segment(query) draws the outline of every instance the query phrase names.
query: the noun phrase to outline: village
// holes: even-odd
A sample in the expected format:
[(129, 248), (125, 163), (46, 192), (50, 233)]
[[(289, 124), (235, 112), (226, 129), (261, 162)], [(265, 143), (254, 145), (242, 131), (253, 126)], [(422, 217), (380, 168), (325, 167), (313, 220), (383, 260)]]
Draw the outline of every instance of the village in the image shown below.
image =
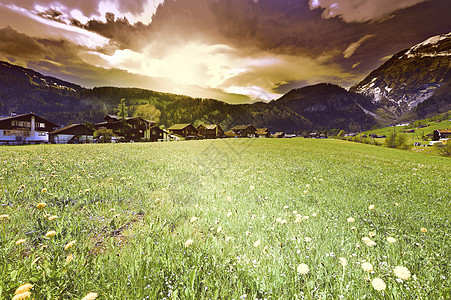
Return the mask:
[(291, 138), (297, 135), (280, 132), (271, 133), (267, 128), (257, 128), (250, 124), (233, 126), (229, 131), (224, 131), (219, 124), (201, 124), (196, 127), (192, 124), (175, 124), (167, 128), (162, 128), (155, 122), (138, 117), (127, 117), (123, 119), (116, 115), (106, 115), (104, 121), (90, 125), (84, 124), (73, 124), (66, 126), (61, 126), (33, 113), (19, 114), (12, 113), (7, 117), (0, 118), (0, 145), (46, 144), (44, 143), (59, 144), (90, 143), (101, 142), (155, 142), (227, 138)]
[[(92, 124), (73, 124), (66, 126), (62, 126), (37, 115), (31, 112), (23, 114), (12, 113), (7, 117), (0, 117), (0, 145), (49, 144), (65, 144), (119, 142), (156, 142), (227, 138), (295, 138), (296, 134), (281, 132), (271, 132), (266, 128), (257, 128), (251, 124), (236, 125), (226, 131), (217, 124), (201, 124), (195, 127), (192, 123), (174, 124), (166, 129), (154, 122), (136, 116), (122, 118), (116, 115), (109, 114), (104, 117), (104, 121)], [(432, 140), (436, 141), (451, 138), (451, 130), (445, 129), (434, 130)], [(328, 138), (327, 134), (312, 132), (302, 137), (307, 138), (323, 139)], [(369, 134), (370, 138), (385, 138), (385, 135)], [(344, 137), (352, 137), (357, 133), (349, 133)]]

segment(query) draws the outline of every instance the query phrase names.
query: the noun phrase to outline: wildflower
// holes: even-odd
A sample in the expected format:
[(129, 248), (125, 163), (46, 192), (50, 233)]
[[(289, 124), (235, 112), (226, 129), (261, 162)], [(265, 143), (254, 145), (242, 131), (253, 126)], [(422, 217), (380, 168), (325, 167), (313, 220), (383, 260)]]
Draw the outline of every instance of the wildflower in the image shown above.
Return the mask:
[(423, 227), (419, 230), (422, 230), (420, 231), (424, 233), (428, 231), (426, 228)]
[(369, 205), (368, 209), (370, 210), (374, 210), (375, 206), (376, 205), (370, 204), (372, 205)]
[(397, 242), (395, 241), (397, 240), (392, 237), (387, 237), (387, 242), (392, 244), (393, 243)]
[(280, 223), (282, 220), (282, 218), (278, 217), (276, 220), (277, 223)]
[(353, 226), (349, 228), (352, 230), (355, 230), (356, 228), (357, 227)]
[(43, 188), (41, 191), (41, 193), (46, 193), (48, 191), (47, 188)]
[(312, 239), (309, 237), (305, 237), (304, 240), (306, 242), (310, 242)]
[(217, 229), (217, 233), (220, 233), (222, 230), (222, 226), (219, 226)]
[(47, 219), (50, 221), (54, 220), (58, 218), (58, 216), (54, 215), (51, 216)]
[(281, 224), (285, 224), (288, 222), (286, 221), (288, 220), (284, 219), (280, 221)]
[(192, 239), (188, 239), (185, 243), (185, 247), (190, 247), (193, 243), (194, 241)]
[(53, 230), (49, 231), (44, 235), (49, 238), (54, 236), (55, 234), (56, 236), (56, 231)]
[(306, 194), (309, 192), (306, 190), (304, 190), (303, 193)]
[(315, 217), (317, 216), (317, 213), (314, 213), (310, 216)]
[(255, 188), (255, 186), (250, 186), (249, 190), (250, 189), (252, 192)]
[(251, 217), (251, 219), (255, 219), (256, 217), (256, 215), (254, 213)]
[(191, 224), (192, 223), (196, 222), (198, 218), (194, 216), (190, 219)]
[(228, 202), (231, 202), (232, 200), (233, 199), (229, 196), (227, 196), (226, 199)]
[(0, 215), (0, 221), (5, 219), (5, 220), (9, 219), (9, 215), (5, 214), (1, 214), (3, 215)]
[(384, 281), (380, 278), (374, 278), (371, 283), (374, 289), (378, 291), (382, 291), (386, 289), (386, 285)]
[(26, 242), (26, 239), (20, 239), (16, 241), (15, 244), (15, 245), (19, 245)]
[(302, 219), (304, 220), (308, 220), (309, 218), (309, 216), (303, 216)]
[(302, 220), (302, 216), (300, 214), (296, 214), (295, 216), (296, 218), (294, 222), (296, 223), (300, 223)]
[(73, 254), (69, 254), (66, 258), (67, 259), (65, 259), (67, 263), (70, 263), (73, 259), (74, 258)]
[(368, 247), (372, 247), (376, 245), (376, 242), (372, 240), (369, 240), (369, 241), (365, 243)]
[(301, 274), (308, 274), (309, 270), (309, 268), (307, 264), (303, 263), (302, 263), (297, 266), (297, 272)]
[(253, 247), (259, 247), (260, 243), (260, 240), (256, 240), (258, 241), (255, 241), (253, 245), (255, 246)]
[(41, 202), (37, 204), (36, 208), (39, 209), (44, 209), (42, 208), (46, 207), (46, 203), (42, 202)]
[(19, 190), (21, 190), (25, 189), (25, 185), (20, 185), (19, 188)]
[(373, 265), (371, 263), (365, 262), (361, 264), (362, 269), (367, 272), (369, 272), (373, 270)]
[(352, 217), (348, 217), (350, 218), (347, 218), (347, 222), (350, 223), (354, 223), (355, 221), (356, 220)]
[(93, 300), (97, 298), (98, 294), (96, 293), (91, 292), (89, 293), (84, 297), (80, 300)]
[(227, 218), (228, 217), (232, 216), (232, 212), (228, 212), (227, 214)]
[(373, 237), (377, 234), (375, 232), (369, 232), (369, 237)]
[(75, 240), (74, 240), (70, 242), (65, 245), (64, 249), (67, 250), (73, 246), (76, 242)]
[(249, 231), (247, 231), (245, 232), (246, 236), (248, 236), (252, 233)]
[(395, 203), (394, 205), (398, 207), (399, 205), (399, 203)]
[(21, 300), (26, 299), (31, 297), (31, 293), (28, 291), (20, 294), (16, 294), (12, 299), (13, 300)]
[(282, 207), (285, 209), (286, 209), (290, 208), (287, 206)]
[(295, 215), (297, 214), (297, 211), (295, 210), (294, 209), (292, 213)]
[(26, 284), (23, 284), (16, 289), (15, 294), (16, 295), (21, 294), (27, 292), (34, 287), (33, 286), (33, 285), (29, 283), (24, 283)]
[(394, 272), (395, 276), (396, 276), (401, 279), (406, 280), (409, 278), (410, 278), (411, 274), (409, 270), (405, 267), (401, 266), (398, 266), (394, 268)]
[(310, 184), (306, 184), (306, 188), (310, 188)]
[(265, 246), (262, 251), (262, 253), (266, 254), (267, 252), (268, 254), (268, 246)]
[(345, 267), (346, 267), (347, 263), (347, 259), (343, 257), (339, 257), (339, 261), (342, 266)]

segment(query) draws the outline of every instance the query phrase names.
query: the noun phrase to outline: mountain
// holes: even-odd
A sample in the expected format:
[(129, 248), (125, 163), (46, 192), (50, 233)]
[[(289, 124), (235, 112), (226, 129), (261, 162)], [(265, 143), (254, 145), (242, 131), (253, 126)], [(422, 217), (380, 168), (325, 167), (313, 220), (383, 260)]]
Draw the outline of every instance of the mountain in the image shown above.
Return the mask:
[(149, 103), (161, 111), (160, 124), (167, 126), (177, 123), (216, 123), (227, 129), (239, 124), (253, 124), (257, 127), (265, 127), (273, 131), (298, 132), (336, 128), (348, 130), (365, 129), (374, 125), (374, 120), (363, 112), (362, 108), (373, 109), (371, 102), (364, 97), (355, 93), (351, 93), (335, 85), (323, 84), (294, 90), (278, 100), (269, 103), (259, 102), (251, 104), (232, 105), (213, 99), (204, 99), (134, 88), (101, 87), (89, 89), (51, 77), (44, 76), (32, 70), (0, 61), (0, 115), (7, 115), (12, 111), (20, 113), (32, 111), (48, 119), (63, 125), (78, 122), (100, 122), (107, 113), (115, 113), (121, 99), (125, 98), (131, 114), (138, 105)]
[[(378, 110), (374, 111), (379, 117), (390, 120), (395, 120), (413, 111), (417, 106), (433, 96), (440, 87), (449, 83), (451, 76), (451, 33), (444, 34), (432, 37), (410, 48), (397, 53), (380, 67), (373, 71), (362, 81), (351, 88), (350, 91), (362, 94), (371, 97), (374, 104), (378, 106)], [(435, 96), (448, 98), (444, 103), (449, 103), (449, 89), (445, 92)]]

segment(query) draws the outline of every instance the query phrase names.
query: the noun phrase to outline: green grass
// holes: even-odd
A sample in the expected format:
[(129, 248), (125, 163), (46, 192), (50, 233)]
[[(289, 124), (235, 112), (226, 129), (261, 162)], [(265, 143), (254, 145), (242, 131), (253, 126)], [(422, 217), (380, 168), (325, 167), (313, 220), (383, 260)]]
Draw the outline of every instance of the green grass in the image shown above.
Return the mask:
[[(95, 145), (49, 145), (0, 148), (0, 214), (9, 214), (9, 219), (0, 221), (0, 299), (11, 299), (17, 286), (27, 282), (33, 283), (32, 296), (36, 299), (80, 299), (89, 292), (98, 292), (98, 299), (320, 299), (446, 299), (451, 297), (450, 181), (451, 163), (447, 158), (336, 140), (295, 139), (236, 139), (205, 141)], [(412, 274), (408, 280), (397, 279), (393, 271), (395, 266), (406, 266)], [(373, 278), (382, 278), (387, 287), (385, 291), (378, 292), (370, 285)], [(376, 246), (368, 247), (361, 240), (374, 231)], [(299, 274), (296, 267), (303, 262), (309, 266), (309, 274)], [(374, 271), (368, 273), (360, 267), (363, 261), (372, 263)], [(58, 233), (52, 239), (43, 236), (51, 229)], [(339, 256), (348, 259), (346, 268), (339, 263)], [(48, 204), (41, 211), (35, 207), (40, 201)], [(77, 242), (66, 251), (64, 245), (73, 240)], [(387, 242), (387, 237), (396, 238), (394, 245)], [(58, 215), (57, 219), (49, 222), (48, 215)], [(14, 245), (18, 239), (26, 239), (25, 243)], [(193, 242), (189, 248), (184, 245), (190, 238)], [(356, 218), (354, 223), (346, 222), (349, 217)], [(65, 262), (70, 253), (73, 261)], [(197, 221), (189, 222), (194, 215)]]

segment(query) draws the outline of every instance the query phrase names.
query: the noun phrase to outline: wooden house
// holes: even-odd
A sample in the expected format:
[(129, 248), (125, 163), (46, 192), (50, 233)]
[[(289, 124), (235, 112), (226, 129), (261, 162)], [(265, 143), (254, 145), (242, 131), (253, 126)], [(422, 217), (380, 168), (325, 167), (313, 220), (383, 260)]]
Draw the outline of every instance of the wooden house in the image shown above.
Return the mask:
[(50, 121), (31, 113), (17, 115), (13, 113), (8, 117), (0, 118), (0, 144), (7, 144), (11, 145), (22, 144), (29, 144), (48, 143), (49, 140), (48, 133), (61, 126)]
[(238, 138), (239, 136), (235, 133), (232, 131), (228, 131), (224, 132), (224, 137), (227, 138)]
[(269, 130), (266, 128), (257, 128), (256, 130), (256, 134), (258, 137), (259, 138), (270, 138), (271, 136)]
[[(123, 123), (121, 118), (115, 115), (108, 115), (104, 118), (104, 122), (94, 124), (96, 129), (104, 128), (111, 129), (116, 136), (121, 137), (126, 141), (132, 141), (136, 142), (148, 140), (152, 140), (152, 135), (151, 130), (156, 124), (156, 122), (145, 120), (140, 117), (129, 117), (125, 118), (125, 126)], [(159, 135), (155, 132), (156, 136)]]
[(243, 138), (244, 137), (248, 137), (252, 138), (256, 137), (256, 128), (252, 125), (237, 125), (230, 129), (236, 134), (236, 135)]
[(180, 136), (185, 138), (188, 137), (197, 137), (198, 133), (198, 130), (191, 124), (175, 124), (168, 128), (168, 129), (170, 133), (176, 134)]
[(95, 131), (82, 124), (73, 124), (68, 126), (58, 129), (49, 133), (49, 142), (57, 144), (66, 143), (89, 143), (93, 141), (93, 132)]
[(433, 131), (433, 141), (437, 141), (443, 139), (447, 139), (451, 138), (451, 130), (447, 129), (438, 129)]
[(222, 137), (224, 135), (224, 131), (223, 130), (219, 125), (215, 124), (212, 124), (208, 125), (200, 125), (196, 128), (198, 131), (198, 135), (203, 138), (208, 139), (214, 139)]
[(276, 138), (283, 138), (285, 135), (285, 133), (283, 132), (277, 132), (271, 137)]

